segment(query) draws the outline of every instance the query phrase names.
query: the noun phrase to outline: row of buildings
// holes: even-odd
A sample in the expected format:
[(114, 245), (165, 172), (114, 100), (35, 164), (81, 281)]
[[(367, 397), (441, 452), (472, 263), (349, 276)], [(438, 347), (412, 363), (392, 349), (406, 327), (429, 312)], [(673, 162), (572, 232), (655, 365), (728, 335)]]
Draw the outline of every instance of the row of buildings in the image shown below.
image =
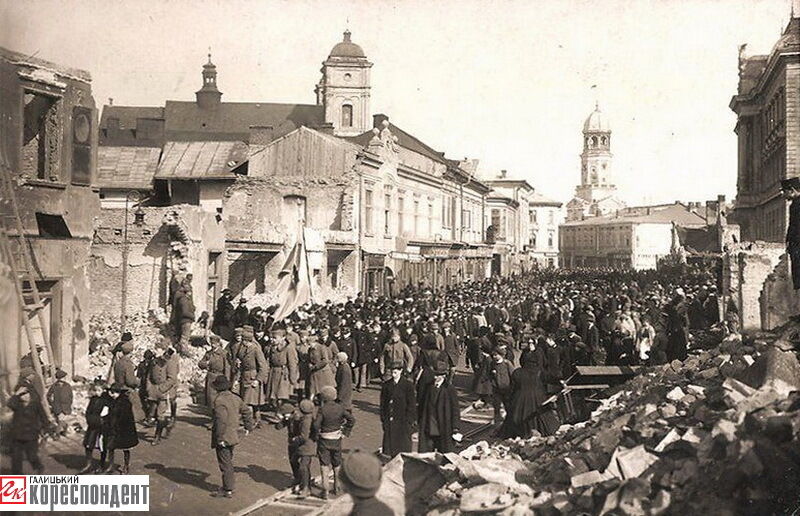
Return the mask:
[[(168, 101), (162, 106), (95, 106), (89, 74), (5, 50), (0, 51), (0, 134), (5, 174), (11, 174), (44, 308), (48, 341), (46, 362), (78, 374), (88, 362), (89, 320), (95, 314), (120, 315), (167, 306), (172, 278), (191, 275), (197, 312), (211, 311), (223, 288), (229, 287), (235, 295), (268, 304), (289, 248), (300, 237), (305, 242), (315, 300), (340, 299), (362, 291), (391, 296), (407, 285), (447, 287), (463, 281), (558, 264), (558, 226), (562, 222), (561, 203), (543, 197), (530, 183), (499, 173), (480, 173), (477, 159), (452, 159), (383, 116), (370, 112), (370, 60), (347, 32), (323, 62), (314, 104), (244, 103), (224, 102), (211, 56), (202, 69), (202, 84), (193, 101)], [(2, 267), (2, 316), (9, 331), (3, 332), (0, 365), (4, 390), (10, 388), (18, 371), (18, 360), (29, 348), (12, 282), (14, 266)], [(9, 199), (2, 199), (4, 215), (13, 212)]]

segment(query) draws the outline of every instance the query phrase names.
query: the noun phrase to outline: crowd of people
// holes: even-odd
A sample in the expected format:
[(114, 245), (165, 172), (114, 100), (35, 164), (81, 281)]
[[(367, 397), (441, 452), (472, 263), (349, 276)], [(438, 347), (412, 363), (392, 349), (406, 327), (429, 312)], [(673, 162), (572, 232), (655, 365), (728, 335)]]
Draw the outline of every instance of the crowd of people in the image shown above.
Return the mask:
[[(352, 410), (352, 395), (380, 379), (380, 418), (384, 433), (381, 452), (385, 457), (412, 451), (412, 434), (418, 433), (418, 451), (452, 452), (462, 439), (459, 394), (454, 385), (456, 367), (465, 364), (471, 376), (468, 387), (477, 403), (493, 406), (497, 436), (551, 435), (566, 416), (559, 407), (558, 396), (577, 366), (657, 364), (686, 357), (692, 327), (704, 328), (720, 322), (734, 330), (739, 321), (735, 304), (722, 307), (720, 294), (710, 279), (671, 283), (653, 273), (598, 269), (572, 271), (546, 270), (461, 284), (447, 289), (406, 288), (392, 298), (360, 294), (344, 303), (307, 304), (281, 321), (272, 320), (277, 306), (249, 308), (242, 297), (235, 308), (232, 293), (225, 289), (212, 314), (199, 318), (208, 329), (207, 350), (197, 365), (206, 371), (205, 401), (212, 416), (212, 441), (224, 482), (215, 496), (231, 497), (234, 490), (233, 452), (242, 423), (248, 432), (268, 423), (287, 429), (287, 451), (298, 495), (311, 495), (311, 462), (316, 458), (323, 474), (318, 497), (346, 490), (351, 493), (369, 480), (349, 478), (342, 470), (342, 441), (357, 425)], [(194, 320), (190, 281), (176, 283), (172, 312), (177, 338), (164, 340), (154, 351), (147, 350), (141, 363), (133, 364), (134, 335), (126, 334), (121, 338), (108, 382), (97, 382), (86, 412), (88, 430), (84, 442), (88, 459), (84, 471), (113, 471), (115, 450), (123, 450), (123, 472), (129, 471), (130, 450), (138, 444), (135, 421), (154, 426), (153, 445), (168, 437), (176, 418), (179, 354), (189, 346), (190, 320)], [(12, 407), (31, 402), (20, 390), (10, 401)], [(99, 465), (92, 460), (95, 449), (100, 449)]]

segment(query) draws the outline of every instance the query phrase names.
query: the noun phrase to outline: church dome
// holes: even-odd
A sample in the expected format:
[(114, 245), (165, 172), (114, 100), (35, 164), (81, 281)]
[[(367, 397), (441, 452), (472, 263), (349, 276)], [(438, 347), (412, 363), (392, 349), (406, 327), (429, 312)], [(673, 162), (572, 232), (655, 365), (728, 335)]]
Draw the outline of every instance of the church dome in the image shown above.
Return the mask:
[(361, 47), (351, 41), (351, 34), (349, 30), (344, 31), (344, 37), (343, 41), (336, 44), (331, 51), (328, 58), (334, 57), (349, 58), (366, 58), (366, 55)]
[(599, 104), (596, 104), (596, 108), (585, 121), (583, 129), (584, 132), (610, 132), (610, 126), (607, 117), (599, 110)]

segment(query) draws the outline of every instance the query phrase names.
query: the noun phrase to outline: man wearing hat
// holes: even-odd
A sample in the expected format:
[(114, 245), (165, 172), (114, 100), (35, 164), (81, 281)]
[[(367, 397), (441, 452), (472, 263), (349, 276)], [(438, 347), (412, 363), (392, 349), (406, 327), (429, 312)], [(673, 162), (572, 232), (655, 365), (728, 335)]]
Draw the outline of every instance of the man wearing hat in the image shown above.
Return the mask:
[(442, 453), (454, 452), (455, 448), (455, 443), (461, 440), (462, 436), (458, 430), (460, 423), (460, 413), (457, 395), (454, 387), (446, 379), (449, 370), (446, 362), (438, 361), (434, 368), (434, 381), (426, 390), (424, 402), (420, 408), (421, 412), (419, 428), (419, 452), (438, 451)]
[(230, 340), (232, 336), (231, 332), (232, 330), (231, 322), (234, 312), (234, 308), (231, 301), (232, 297), (230, 289), (224, 288), (215, 308), (212, 331), (219, 335), (225, 339)]
[(227, 349), (228, 360), (231, 366), (229, 378), (232, 386), (235, 386), (239, 378), (239, 352), (243, 345), (243, 338), (244, 332), (242, 328), (238, 327), (233, 330), (232, 335), (232, 339), (229, 343)]
[(668, 361), (679, 360), (685, 360), (687, 357), (687, 350), (689, 335), (689, 330), (688, 309), (686, 301), (686, 295), (682, 288), (677, 288), (673, 299), (667, 307), (667, 337), (668, 339), (666, 352)]
[(224, 350), (219, 336), (215, 335), (211, 335), (209, 339), (210, 348), (198, 363), (198, 367), (206, 371), (205, 386), (205, 403), (208, 408), (213, 410), (213, 402), (217, 392), (213, 387), (212, 383), (218, 376), (223, 375), (230, 379), (231, 373), (231, 368), (227, 353)]
[(336, 474), (341, 462), (342, 438), (349, 435), (355, 423), (354, 418), (337, 399), (336, 389), (331, 385), (327, 385), (320, 391), (321, 404), (314, 421), (314, 427), (317, 431), (317, 455), (320, 463), (322, 476), (322, 489), (321, 498), (326, 499), (329, 492), (329, 477), (332, 471), (334, 477), (334, 484), (333, 493), (338, 495), (339, 491)]
[(195, 307), (193, 301), (193, 297), (191, 284), (184, 282), (180, 288), (174, 302), (173, 316), (176, 326), (176, 332), (178, 339), (176, 346), (177, 350), (181, 353), (186, 353), (188, 348), (191, 331), (191, 326), (195, 319)]
[(214, 402), (211, 441), (211, 447), (216, 450), (217, 461), (222, 475), (222, 487), (211, 496), (232, 498), (235, 486), (235, 474), (233, 460), (235, 446), (239, 443), (238, 427), (243, 420), (247, 433), (253, 429), (253, 421), (250, 409), (240, 397), (230, 391), (230, 381), (225, 375), (219, 375), (212, 383), (213, 388), (218, 392)]
[(382, 453), (392, 458), (399, 453), (412, 451), (412, 438), (413, 428), (417, 420), (416, 397), (413, 384), (403, 376), (404, 366), (403, 361), (396, 361), (389, 364), (390, 377), (383, 383), (380, 398), (380, 414), (383, 431)]
[(358, 450), (355, 450), (347, 455), (344, 459), (339, 476), (343, 489), (350, 495), (353, 501), (353, 509), (349, 514), (359, 516), (390, 515), (395, 512), (387, 505), (375, 497), (380, 487), (382, 478), (382, 469), (380, 461), (372, 454)]
[(299, 380), (297, 352), (285, 337), (285, 333), (275, 330), (272, 335), (272, 343), (267, 352), (267, 359), (269, 366), (268, 379), (266, 385), (266, 399), (276, 407), (283, 401), (288, 400), (292, 397), (294, 389)]
[[(130, 357), (134, 349), (134, 343), (130, 332), (125, 332), (122, 336), (120, 342), (115, 349), (116, 353), (116, 357), (113, 367), (113, 383), (123, 384), (130, 389), (135, 391), (140, 385), (140, 381), (136, 373), (136, 369), (135, 365)], [(143, 421), (145, 414), (139, 396), (130, 396), (135, 421)]]
[(336, 389), (338, 398), (346, 410), (352, 412), (353, 375), (349, 359), (347, 353), (340, 351), (337, 355), (335, 360), (337, 365), (335, 376)]
[(781, 187), (784, 197), (790, 202), (789, 209), (789, 221), (786, 233), (786, 247), (791, 263), (791, 270), (793, 286), (795, 290), (800, 289), (800, 199), (800, 178), (796, 177), (791, 177), (781, 181)]
[(251, 407), (256, 424), (256, 428), (260, 428), (260, 406), (266, 402), (262, 386), (269, 376), (269, 366), (262, 349), (254, 340), (254, 332), (252, 326), (246, 325), (242, 327), (243, 333), (243, 344), (238, 353), (238, 362), (240, 366), (240, 394), (245, 404)]
[(390, 340), (385, 345), (379, 357), (379, 371), (383, 380), (386, 380), (392, 377), (388, 367), (395, 362), (401, 362), (407, 374), (410, 374), (414, 364), (414, 359), (410, 349), (401, 339), (400, 331), (395, 327), (391, 333)]
[(247, 302), (246, 298), (242, 297), (239, 299), (239, 303), (233, 314), (231, 318), (231, 324), (234, 328), (238, 328), (243, 326), (248, 323), (249, 315), (249, 310), (247, 306)]
[(164, 339), (157, 344), (157, 351), (161, 354), (154, 359), (150, 370), (148, 384), (148, 400), (152, 404), (153, 410), (152, 416), (156, 417), (156, 426), (154, 438), (151, 444), (155, 445), (159, 444), (163, 436), (164, 431), (169, 421), (169, 408), (170, 392), (176, 384), (177, 378), (171, 375), (169, 369), (169, 361), (172, 354), (168, 339)]

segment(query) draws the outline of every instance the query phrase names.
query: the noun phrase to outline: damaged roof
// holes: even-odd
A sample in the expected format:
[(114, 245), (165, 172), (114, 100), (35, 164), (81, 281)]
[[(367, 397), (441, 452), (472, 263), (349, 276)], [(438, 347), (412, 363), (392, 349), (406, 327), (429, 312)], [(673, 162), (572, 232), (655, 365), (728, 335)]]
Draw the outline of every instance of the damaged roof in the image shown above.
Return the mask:
[(117, 146), (112, 147), (100, 146), (98, 150), (98, 162), (97, 183), (100, 188), (116, 188), (149, 189), (151, 185), (158, 166), (161, 153), (161, 148), (145, 147)]
[(247, 159), (248, 147), (243, 141), (204, 141), (182, 142), (168, 141), (165, 145), (155, 178), (160, 179), (232, 179), (236, 176), (231, 171)]

